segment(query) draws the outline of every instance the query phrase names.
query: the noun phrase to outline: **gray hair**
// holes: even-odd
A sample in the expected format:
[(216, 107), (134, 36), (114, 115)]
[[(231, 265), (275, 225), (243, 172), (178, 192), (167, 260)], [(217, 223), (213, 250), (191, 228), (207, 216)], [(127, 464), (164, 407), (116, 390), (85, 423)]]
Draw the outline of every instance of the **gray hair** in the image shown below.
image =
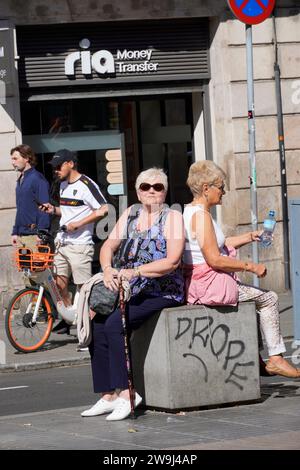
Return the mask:
[(138, 176), (136, 180), (135, 186), (136, 190), (138, 190), (140, 185), (145, 182), (150, 182), (157, 178), (159, 178), (161, 183), (164, 185), (166, 192), (168, 189), (168, 179), (166, 174), (163, 169), (155, 167), (148, 169), (141, 172)]
[(215, 183), (219, 180), (226, 181), (226, 173), (217, 165), (213, 162), (208, 160), (202, 160), (204, 161), (199, 161), (192, 164), (189, 170), (189, 176), (188, 174), (187, 184), (191, 191), (193, 195), (201, 195), (202, 193), (203, 184), (206, 183), (211, 184)]

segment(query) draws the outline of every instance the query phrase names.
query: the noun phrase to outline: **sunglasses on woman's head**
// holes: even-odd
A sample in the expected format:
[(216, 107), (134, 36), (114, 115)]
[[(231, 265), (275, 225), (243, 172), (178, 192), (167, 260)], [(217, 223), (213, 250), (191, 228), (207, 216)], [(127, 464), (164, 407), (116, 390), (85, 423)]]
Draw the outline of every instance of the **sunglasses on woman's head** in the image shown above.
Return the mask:
[(152, 185), (148, 183), (141, 183), (139, 187), (140, 190), (145, 192), (150, 190), (150, 188), (152, 188), (157, 192), (161, 192), (165, 190), (165, 188), (163, 184), (161, 183), (156, 183)]

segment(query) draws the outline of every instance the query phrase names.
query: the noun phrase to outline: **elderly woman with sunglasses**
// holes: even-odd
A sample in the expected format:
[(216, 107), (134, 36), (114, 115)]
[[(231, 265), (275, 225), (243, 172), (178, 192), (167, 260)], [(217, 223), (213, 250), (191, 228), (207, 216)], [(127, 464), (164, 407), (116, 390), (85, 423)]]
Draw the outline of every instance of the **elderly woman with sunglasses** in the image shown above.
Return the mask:
[[(128, 305), (128, 324), (129, 332), (138, 328), (152, 315), (164, 308), (180, 305), (184, 299), (184, 281), (179, 267), (184, 246), (184, 229), (182, 216), (179, 212), (171, 210), (164, 204), (168, 187), (167, 177), (161, 169), (154, 168), (141, 172), (136, 181), (136, 191), (140, 203), (127, 209), (121, 216), (109, 237), (103, 245), (100, 254), (100, 261), (104, 276), (104, 283), (107, 288), (117, 291), (121, 277), (130, 281), (132, 295)], [(94, 388), (95, 393), (100, 393), (101, 398), (92, 408), (83, 412), (81, 416), (92, 416), (111, 413), (105, 418), (109, 421), (125, 419), (130, 413), (130, 407), (127, 370), (125, 360), (124, 339), (119, 307), (108, 317), (96, 316), (92, 323), (93, 338), (90, 348)], [(113, 266), (113, 257), (119, 251), (119, 262), (122, 268), (119, 272)], [(135, 397), (135, 405), (139, 405), (142, 399), (136, 392)]]
[(221, 204), (224, 193), (226, 175), (222, 169), (210, 161), (202, 161), (193, 164), (190, 168), (187, 183), (194, 197), (192, 203), (185, 207), (184, 216), (186, 235), (186, 244), (184, 256), (186, 274), (187, 302), (194, 304), (224, 304), (235, 305), (239, 302), (250, 300), (255, 302), (260, 325), (264, 335), (269, 355), (269, 359), (266, 365), (261, 359), (261, 375), (272, 375), (276, 374), (292, 378), (300, 377), (300, 370), (289, 364), (281, 355), (286, 351), (280, 331), (278, 299), (277, 293), (242, 284), (234, 273), (247, 271), (255, 274), (259, 277), (264, 277), (267, 272), (265, 265), (237, 259), (232, 255), (235, 249), (252, 242), (260, 241), (261, 231), (249, 232), (241, 235), (225, 238), (220, 226), (213, 220), (210, 212), (212, 207)]

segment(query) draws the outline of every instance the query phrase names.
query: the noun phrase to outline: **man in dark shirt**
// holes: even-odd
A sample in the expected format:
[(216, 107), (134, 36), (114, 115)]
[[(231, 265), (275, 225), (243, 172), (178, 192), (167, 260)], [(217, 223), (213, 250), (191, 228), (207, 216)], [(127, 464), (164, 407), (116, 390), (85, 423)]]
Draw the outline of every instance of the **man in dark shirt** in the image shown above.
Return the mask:
[(35, 251), (37, 245), (40, 241), (35, 233), (39, 229), (50, 229), (50, 219), (49, 215), (39, 210), (38, 205), (49, 202), (49, 184), (43, 175), (35, 169), (36, 159), (34, 152), (28, 145), (20, 145), (10, 150), (12, 164), (15, 170), (21, 172), (17, 181), (16, 192), (16, 204), (17, 210), (15, 222), (12, 232), (12, 245), (17, 246), (19, 242)]

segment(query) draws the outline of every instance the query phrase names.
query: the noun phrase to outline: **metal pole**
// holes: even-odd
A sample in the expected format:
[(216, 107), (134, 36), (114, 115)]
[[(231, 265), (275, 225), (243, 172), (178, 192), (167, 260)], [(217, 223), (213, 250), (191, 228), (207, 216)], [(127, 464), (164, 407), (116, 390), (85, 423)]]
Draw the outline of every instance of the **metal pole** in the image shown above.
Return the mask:
[(275, 57), (274, 70), (276, 94), (277, 114), (278, 139), (279, 141), (280, 166), (281, 172), (281, 197), (282, 205), (283, 227), (284, 257), (285, 289), (289, 289), (291, 284), (290, 279), (290, 265), (289, 242), (288, 208), (287, 191), (286, 164), (285, 152), (284, 133), (283, 115), (282, 106), (281, 80), (280, 75), (280, 68), (278, 62), (278, 50), (275, 17), (273, 14), (273, 24), (275, 40)]
[(286, 166), (285, 153), (284, 134), (282, 108), (281, 94), (280, 71), (278, 64), (274, 64), (275, 83), (276, 89), (277, 115), (278, 132), (279, 146), (280, 160), (281, 178), (281, 195), (282, 205), (283, 227), (284, 255), (284, 263), (285, 285), (285, 289), (290, 289), (290, 273), (289, 266), (290, 262), (289, 249), (289, 239), (288, 216), (287, 184), (286, 175)]
[[(253, 56), (252, 33), (252, 25), (246, 25), (246, 45), (247, 67), (247, 85), (248, 107), (248, 122), (249, 144), (249, 155), (250, 177), (251, 208), (251, 215), (252, 229), (253, 231), (257, 230), (257, 184), (255, 146), (255, 126), (254, 103), (254, 91), (253, 68)], [(258, 251), (258, 247), (257, 243), (252, 243), (252, 258), (254, 263), (259, 263)], [(253, 274), (253, 282), (254, 286), (259, 287), (259, 280), (257, 276)]]

